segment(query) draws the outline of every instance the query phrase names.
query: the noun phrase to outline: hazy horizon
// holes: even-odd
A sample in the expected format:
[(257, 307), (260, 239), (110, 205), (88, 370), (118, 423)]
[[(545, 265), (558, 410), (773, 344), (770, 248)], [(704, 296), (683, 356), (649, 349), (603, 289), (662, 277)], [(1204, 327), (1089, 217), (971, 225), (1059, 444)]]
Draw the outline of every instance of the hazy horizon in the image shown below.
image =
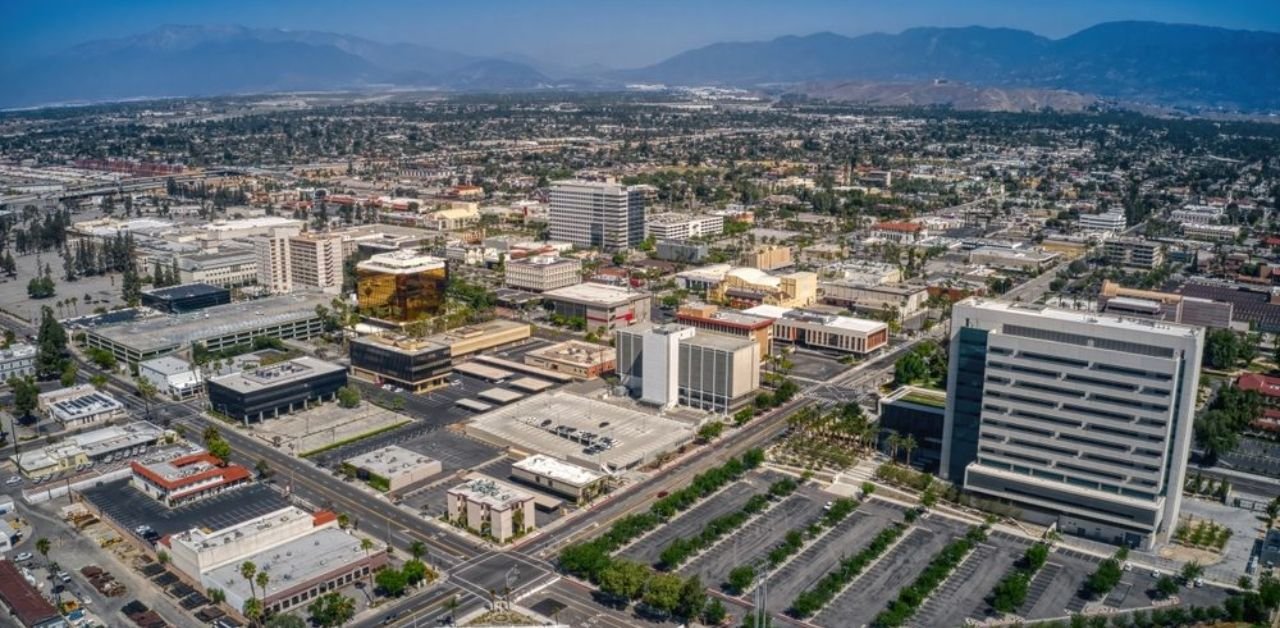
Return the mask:
[(917, 0), (893, 4), (868, 0), (797, 0), (793, 2), (698, 0), (683, 2), (663, 0), (642, 4), (572, 0), (519, 1), (493, 0), (465, 4), (380, 0), (357, 5), (333, 0), (284, 0), (268, 3), (234, 0), (211, 4), (184, 0), (132, 0), (109, 3), (89, 3), (72, 0), (23, 0), (0, 3), (0, 23), (4, 24), (0, 55), (12, 64), (88, 41), (131, 36), (168, 24), (222, 25), (336, 32), (386, 42), (413, 43), (475, 55), (490, 56), (513, 53), (567, 68), (601, 64), (617, 69), (653, 64), (683, 51), (716, 42), (758, 40), (828, 31), (851, 36), (926, 26), (979, 26), (1016, 28), (1056, 39), (1104, 21), (1145, 20), (1280, 32), (1280, 2), (1256, 0), (1227, 3), (1181, 0), (1155, 3), (1141, 0), (1085, 0), (1065, 5), (1046, 5), (1010, 0), (974, 0), (957, 5), (947, 0)]

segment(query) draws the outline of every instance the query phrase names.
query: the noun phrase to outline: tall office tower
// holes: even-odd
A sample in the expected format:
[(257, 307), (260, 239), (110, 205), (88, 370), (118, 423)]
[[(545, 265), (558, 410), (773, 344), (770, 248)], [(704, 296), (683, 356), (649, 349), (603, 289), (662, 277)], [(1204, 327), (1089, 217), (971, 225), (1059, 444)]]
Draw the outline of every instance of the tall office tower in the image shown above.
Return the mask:
[(288, 242), (291, 270), (291, 281), (295, 287), (318, 289), (327, 293), (336, 294), (341, 290), (343, 279), (343, 237), (337, 234), (317, 233), (304, 233), (290, 238)]
[(444, 260), (410, 250), (399, 251), (374, 255), (357, 265), (357, 294), (360, 314), (387, 321), (409, 322), (442, 314), (444, 310), (448, 278), (448, 271)]
[(299, 228), (294, 226), (273, 228), (268, 234), (251, 237), (257, 261), (257, 284), (274, 294), (286, 294), (293, 290), (293, 276), (289, 244), (289, 239), (299, 234)]
[(622, 383), (643, 402), (664, 408), (680, 405), (716, 412), (731, 413), (753, 402), (760, 383), (760, 350), (758, 342), (752, 339), (702, 331), (688, 325), (640, 323), (629, 327), (615, 329), (614, 336), (617, 352), (616, 369)]
[(1027, 520), (1056, 525), (1063, 532), (1146, 549), (1167, 538), (1177, 522), (1192, 435), (1192, 425), (1205, 332), (1196, 327), (968, 298), (953, 306), (947, 407), (944, 425), (941, 475), (975, 495), (1012, 504)]
[(570, 243), (583, 248), (593, 247), (608, 251), (616, 251), (639, 245), (645, 238), (645, 198), (643, 190), (614, 183), (570, 180), (555, 183), (550, 190), (549, 222), (551, 239)]

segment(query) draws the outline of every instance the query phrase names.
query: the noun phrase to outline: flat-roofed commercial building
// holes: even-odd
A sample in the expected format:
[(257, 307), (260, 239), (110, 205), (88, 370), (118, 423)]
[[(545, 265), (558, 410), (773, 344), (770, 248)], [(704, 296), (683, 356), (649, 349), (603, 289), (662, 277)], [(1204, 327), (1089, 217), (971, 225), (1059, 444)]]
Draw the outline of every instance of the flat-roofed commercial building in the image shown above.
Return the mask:
[(664, 407), (680, 405), (722, 413), (734, 411), (752, 401), (760, 383), (760, 361), (758, 344), (754, 340), (702, 331), (690, 326), (678, 324), (655, 325), (647, 323), (615, 331), (615, 343), (618, 353), (617, 371), (623, 384), (644, 403)]
[(449, 346), (427, 340), (401, 336), (386, 335), (355, 338), (349, 341), (350, 374), (354, 377), (377, 384), (391, 383), (416, 392), (422, 392), (444, 385), (452, 370), (452, 363)]
[(548, 255), (539, 255), (521, 259), (509, 260), (505, 263), (505, 275), (504, 282), (507, 287), (541, 292), (574, 285), (582, 282), (582, 267), (581, 260), (574, 258), (564, 258)]
[(736, 307), (748, 307), (761, 304), (767, 304), (794, 307), (812, 304), (817, 298), (817, 274), (810, 272), (798, 272), (774, 275), (753, 267), (735, 267), (728, 264), (717, 264), (678, 273), (677, 283), (688, 290), (705, 294), (708, 299), (727, 302)]
[(473, 479), (447, 490), (447, 504), (449, 520), (483, 536), (490, 536), (500, 544), (536, 528), (535, 499), (533, 495), (510, 486), (486, 479)]
[(139, 377), (148, 380), (158, 392), (177, 400), (193, 398), (203, 391), (203, 378), (200, 369), (181, 359), (171, 356), (166, 356), (139, 363)]
[(1127, 225), (1125, 214), (1121, 211), (1115, 211), (1097, 214), (1081, 214), (1079, 218), (1079, 225), (1082, 230), (1091, 231), (1102, 231), (1116, 233), (1123, 231)]
[(230, 290), (226, 288), (199, 282), (142, 291), (141, 304), (171, 314), (179, 314), (219, 305), (225, 305), (231, 302)]
[(831, 281), (821, 283), (822, 302), (847, 308), (863, 315), (878, 316), (890, 312), (896, 312), (899, 321), (904, 321), (918, 315), (924, 310), (928, 297), (928, 287), (907, 284), (889, 285), (880, 284), (876, 285), (844, 281)]
[(836, 315), (810, 310), (784, 308), (768, 305), (763, 305), (744, 311), (744, 314), (773, 319), (773, 339), (777, 342), (785, 342), (804, 347), (827, 349), (863, 355), (887, 346), (889, 335), (888, 325), (883, 322)]
[(35, 376), (35, 364), (36, 348), (32, 345), (21, 343), (16, 343), (7, 348), (0, 350), (0, 381), (7, 381), (13, 377)]
[(118, 361), (134, 364), (157, 357), (188, 350), (197, 343), (212, 351), (252, 342), (257, 337), (306, 340), (320, 334), (324, 328), (324, 320), (317, 314), (316, 306), (328, 306), (332, 298), (325, 295), (298, 293), (211, 307), (186, 314), (140, 319), (85, 330), (85, 345), (110, 351)]
[(659, 240), (656, 244), (656, 257), (660, 260), (685, 263), (702, 263), (710, 256), (710, 248), (706, 243), (677, 240)]
[(471, 324), (427, 337), (429, 341), (449, 347), (451, 358), (456, 359), (486, 350), (522, 341), (528, 339), (532, 333), (532, 325), (524, 322), (497, 318), (487, 321)]
[(544, 454), (535, 454), (512, 464), (512, 477), (572, 500), (577, 504), (581, 504), (603, 493), (605, 489), (605, 479), (604, 475)]
[(402, 250), (389, 253), (377, 254), (357, 264), (357, 295), (360, 312), (375, 319), (397, 322), (408, 322), (436, 316), (443, 313), (448, 282), (448, 270), (444, 260), (433, 256), (420, 254), (410, 250)]
[(300, 357), (247, 372), (230, 374), (209, 379), (207, 383), (209, 405), (212, 410), (245, 423), (262, 420), (308, 407), (309, 404), (334, 399), (338, 390), (346, 384), (347, 374), (343, 367), (309, 357)]
[[(389, 559), (382, 548), (372, 551), (362, 550), (360, 538), (333, 527), (323, 527), (298, 538), (244, 555), (239, 562), (223, 564), (202, 574), (201, 581), (207, 591), (212, 588), (220, 588), (225, 594), (227, 604), (239, 609), (252, 596), (259, 599), (266, 614), (275, 615), (296, 608), (304, 608), (316, 598), (328, 592), (368, 579), (370, 574), (387, 564)], [(267, 588), (251, 588), (249, 582), (240, 575), (240, 567), (245, 562), (253, 562), (261, 572), (270, 573)], [(325, 518), (335, 518), (329, 512)]]
[(314, 515), (294, 506), (287, 507), (219, 530), (199, 527), (173, 534), (161, 541), (167, 545), (173, 567), (193, 581), (209, 586), (203, 582), (203, 575), (220, 566), (242, 564), (245, 557), (253, 554), (305, 536), (317, 530), (336, 527), (338, 522), (332, 512), (320, 511)]
[(442, 473), (443, 469), (441, 462), (396, 445), (390, 445), (345, 460), (342, 464), (343, 469), (377, 489), (384, 491), (398, 491), (411, 485)]
[(962, 483), (966, 491), (1015, 505), (1026, 519), (1057, 524), (1059, 531), (1145, 549), (1167, 539), (1177, 524), (1192, 435), (1192, 426), (1204, 340), (1204, 328), (967, 298), (953, 307), (944, 447), (940, 469), (945, 479)]
[(754, 315), (734, 310), (723, 310), (712, 304), (690, 304), (678, 308), (676, 316), (677, 322), (708, 331), (751, 339), (757, 343), (762, 361), (768, 357), (772, 349), (774, 319), (767, 317)]
[(720, 235), (723, 230), (724, 220), (723, 216), (715, 215), (695, 215), (679, 213), (662, 213), (649, 215), (645, 223), (646, 237), (651, 237), (657, 240), (685, 240), (699, 237)]
[(647, 292), (632, 290), (627, 288), (594, 283), (584, 283), (543, 293), (544, 302), (550, 303), (555, 313), (566, 318), (583, 318), (589, 330), (603, 329), (610, 330), (650, 320), (653, 296)]
[(1233, 307), (1231, 303), (1184, 296), (1179, 294), (1127, 288), (1105, 279), (1098, 298), (1099, 308), (1103, 312), (1117, 315), (1152, 319), (1213, 328), (1230, 328), (1233, 316)]
[(212, 252), (179, 256), (179, 272), (181, 281), (185, 283), (203, 283), (228, 288), (240, 287), (256, 283), (257, 279), (257, 256), (252, 248), (243, 250), (237, 249), (225, 249)]
[(37, 406), (45, 415), (59, 423), (65, 429), (76, 429), (126, 417), (127, 411), (124, 405), (107, 392), (101, 391), (88, 383), (38, 394)]
[(645, 239), (645, 191), (637, 186), (629, 187), (613, 183), (576, 180), (557, 181), (551, 186), (548, 220), (551, 239), (571, 243), (580, 248), (597, 248), (607, 251), (616, 251), (639, 245)]
[(29, 449), (10, 457), (20, 472), (27, 477), (42, 476), (73, 469), (78, 466), (92, 462), (96, 463), (120, 461), (141, 455), (163, 438), (164, 429), (142, 420), (124, 425), (110, 426), (72, 436), (61, 442), (44, 446), (38, 449)]
[(250, 483), (253, 474), (245, 467), (232, 463), (224, 463), (206, 451), (176, 458), (170, 461), (146, 464), (135, 461), (130, 461), (131, 473), (130, 485), (169, 508), (174, 508), (208, 498)]
[(1164, 261), (1164, 246), (1161, 242), (1150, 241), (1140, 238), (1114, 238), (1106, 240), (1103, 244), (1104, 254), (1109, 264), (1131, 268), (1150, 270), (1160, 266)]
[(1058, 253), (1046, 251), (1012, 249), (1000, 247), (979, 247), (970, 252), (969, 260), (971, 264), (981, 265), (1001, 270), (1038, 274), (1057, 262), (1062, 257)]
[(567, 374), (575, 378), (585, 380), (593, 379), (614, 370), (616, 363), (616, 350), (612, 347), (575, 340), (562, 342), (525, 353), (524, 363), (538, 368)]
[(780, 245), (759, 245), (743, 255), (742, 264), (749, 267), (767, 271), (790, 267), (794, 265), (791, 247)]

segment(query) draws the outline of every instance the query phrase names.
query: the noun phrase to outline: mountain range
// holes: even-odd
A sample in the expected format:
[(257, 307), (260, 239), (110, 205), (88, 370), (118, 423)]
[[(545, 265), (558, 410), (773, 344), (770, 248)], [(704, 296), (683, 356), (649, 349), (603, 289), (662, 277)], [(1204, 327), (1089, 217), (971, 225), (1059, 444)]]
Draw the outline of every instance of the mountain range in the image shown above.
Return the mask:
[(852, 37), (829, 33), (783, 37), (761, 42), (718, 43), (681, 53), (648, 67), (615, 71), (599, 67), (561, 68), (513, 53), (475, 56), (413, 44), (380, 42), (334, 33), (225, 26), (166, 26), (137, 36), (90, 42), (0, 73), (0, 106), (11, 107), (53, 103), (291, 91), (365, 89), (396, 87), (478, 91), (560, 88), (617, 89), (629, 83), (659, 83), (678, 86), (714, 85), (764, 88), (833, 97), (881, 92), (865, 85), (888, 84), (898, 86), (960, 84), (975, 86), (971, 90), (909, 89), (928, 101), (946, 101), (952, 91), (973, 102), (1013, 103), (1036, 91), (1077, 94), (1067, 100), (1079, 103), (1094, 97), (1144, 104), (1253, 111), (1280, 111), (1280, 33), (1149, 22), (1109, 22), (1055, 40), (1010, 28), (912, 28), (897, 34), (876, 33)]

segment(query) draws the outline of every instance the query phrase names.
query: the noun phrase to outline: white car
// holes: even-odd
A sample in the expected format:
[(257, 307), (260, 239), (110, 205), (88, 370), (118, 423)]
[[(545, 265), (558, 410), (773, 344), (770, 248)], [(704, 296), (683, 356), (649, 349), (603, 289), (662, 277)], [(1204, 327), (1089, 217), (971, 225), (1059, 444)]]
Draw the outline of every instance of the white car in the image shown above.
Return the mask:
[(15, 556), (16, 562), (24, 562), (32, 559), (33, 555), (29, 552), (23, 552)]
[(22, 476), (18, 476), (14, 475), (16, 476), (12, 476), (6, 480), (6, 485), (13, 485), (20, 484), (23, 480)]

